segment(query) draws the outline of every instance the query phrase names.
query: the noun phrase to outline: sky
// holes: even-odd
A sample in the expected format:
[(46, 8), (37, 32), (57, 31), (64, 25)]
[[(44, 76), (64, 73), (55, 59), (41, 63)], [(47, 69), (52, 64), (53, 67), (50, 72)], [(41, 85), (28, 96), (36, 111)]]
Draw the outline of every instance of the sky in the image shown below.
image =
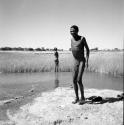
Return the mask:
[(90, 49), (97, 47), (100, 49), (111, 49), (116, 48), (123, 49), (124, 35), (124, 4), (123, 0), (0, 0), (0, 47), (6, 47), (4, 46), (15, 47), (28, 47), (37, 48), (41, 47), (50, 48), (58, 47), (59, 49), (63, 49), (68, 50), (70, 47), (70, 42), (71, 37), (70, 32), (70, 27), (73, 25), (77, 25), (79, 28), (79, 35), (84, 36), (86, 39)]

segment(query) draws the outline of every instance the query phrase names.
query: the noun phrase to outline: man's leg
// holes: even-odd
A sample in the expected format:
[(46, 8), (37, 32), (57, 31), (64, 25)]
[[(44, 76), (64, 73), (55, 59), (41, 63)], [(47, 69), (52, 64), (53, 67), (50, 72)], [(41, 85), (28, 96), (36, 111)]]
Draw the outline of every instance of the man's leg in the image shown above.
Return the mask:
[(78, 102), (79, 101), (78, 90), (78, 89), (77, 79), (79, 66), (76, 61), (74, 64), (73, 78), (73, 84), (76, 97), (75, 101), (71, 103), (75, 103), (74, 104)]
[(85, 62), (83, 61), (80, 62), (80, 63), (78, 75), (77, 80), (78, 84), (79, 84), (81, 96), (81, 100), (85, 100), (84, 93), (84, 87), (82, 82), (82, 78), (85, 66)]
[(55, 65), (55, 73), (56, 71), (56, 63)]
[(59, 70), (59, 60), (57, 63), (57, 73)]

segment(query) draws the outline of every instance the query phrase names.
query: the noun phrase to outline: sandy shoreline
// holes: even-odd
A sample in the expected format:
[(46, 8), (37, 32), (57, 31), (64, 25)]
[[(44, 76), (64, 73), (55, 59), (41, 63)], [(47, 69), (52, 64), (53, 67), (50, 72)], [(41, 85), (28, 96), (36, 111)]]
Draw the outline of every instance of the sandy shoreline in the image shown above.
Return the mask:
[(89, 89), (85, 89), (85, 97), (87, 98), (93, 96), (100, 96), (104, 99), (108, 98), (108, 101), (101, 103), (91, 103), (93, 104), (87, 103), (82, 105), (74, 104), (70, 103), (74, 100), (74, 95), (73, 88), (67, 87), (60, 87), (48, 92), (44, 92), (38, 97), (36, 97), (32, 103), (29, 103), (20, 107), (21, 108), (15, 111), (8, 110), (7, 113), (8, 118), (9, 116), (9, 120), (5, 121), (0, 121), (0, 125), (7, 125), (5, 124), (12, 125), (58, 125), (56, 124), (65, 125), (102, 125), (122, 125), (123, 123), (123, 101), (121, 101), (117, 100), (117, 95), (122, 93), (121, 91), (107, 90)]

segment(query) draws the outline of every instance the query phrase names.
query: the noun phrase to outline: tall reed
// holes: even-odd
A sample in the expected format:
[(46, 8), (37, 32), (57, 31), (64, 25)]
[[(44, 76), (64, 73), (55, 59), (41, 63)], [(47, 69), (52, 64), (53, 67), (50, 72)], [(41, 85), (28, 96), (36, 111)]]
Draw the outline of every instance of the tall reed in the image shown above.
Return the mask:
[[(52, 53), (46, 53), (38, 52), (40, 53), (30, 52), (0, 52), (0, 72), (5, 73), (17, 73), (36, 72), (49, 72), (54, 71), (54, 54)], [(87, 69), (88, 71), (97, 72), (115, 75), (123, 76), (123, 52), (104, 52), (100, 51), (102, 52), (91, 52), (89, 60), (89, 68)], [(65, 53), (61, 53), (63, 52), (59, 53), (59, 71), (62, 72), (70, 72), (72, 71), (73, 63), (73, 58), (71, 52)]]

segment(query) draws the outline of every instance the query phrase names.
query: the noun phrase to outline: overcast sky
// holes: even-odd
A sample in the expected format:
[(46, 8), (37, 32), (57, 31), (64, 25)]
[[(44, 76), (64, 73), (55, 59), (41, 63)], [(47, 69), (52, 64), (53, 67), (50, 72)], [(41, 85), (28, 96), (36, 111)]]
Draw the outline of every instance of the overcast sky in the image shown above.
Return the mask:
[(70, 30), (70, 26), (74, 24), (79, 26), (79, 35), (85, 36), (90, 48), (98, 47), (101, 49), (123, 48), (124, 34), (124, 24), (123, 26), (124, 18), (124, 4), (123, 0), (0, 0), (0, 47), (6, 46), (15, 47), (31, 47), (35, 48), (40, 47), (51, 48), (56, 47), (66, 49), (70, 48), (70, 42), (71, 36), (69, 30)]

